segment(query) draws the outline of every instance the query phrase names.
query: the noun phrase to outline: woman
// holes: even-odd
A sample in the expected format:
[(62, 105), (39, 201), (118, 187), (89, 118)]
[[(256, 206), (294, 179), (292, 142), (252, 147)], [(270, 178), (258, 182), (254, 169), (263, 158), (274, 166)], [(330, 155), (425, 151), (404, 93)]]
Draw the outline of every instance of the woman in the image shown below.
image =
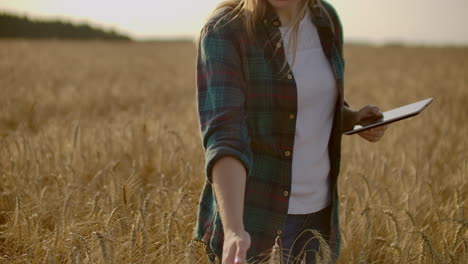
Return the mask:
[[(194, 232), (194, 240), (204, 246), (211, 262), (220, 261), (224, 264), (259, 262), (277, 241), (287, 251), (301, 232), (307, 229), (317, 230), (326, 240), (332, 250), (334, 260), (338, 258), (340, 247), (337, 182), (339, 171), (342, 133), (369, 119), (382, 116), (378, 107), (369, 105), (357, 111), (350, 108), (344, 100), (343, 84), (344, 62), (342, 54), (342, 38), (341, 23), (334, 9), (328, 2), (316, 0), (233, 0), (224, 2), (217, 7), (201, 31), (198, 39), (197, 78), (197, 98), (200, 127), (206, 162), (205, 167), (206, 179), (200, 200), (197, 223)], [(313, 257), (318, 245), (308, 232), (297, 240), (292, 250), (283, 252), (286, 260), (292, 261), (304, 245), (308, 263), (314, 263)], [(387, 126), (359, 133), (361, 137), (372, 142), (379, 141)]]

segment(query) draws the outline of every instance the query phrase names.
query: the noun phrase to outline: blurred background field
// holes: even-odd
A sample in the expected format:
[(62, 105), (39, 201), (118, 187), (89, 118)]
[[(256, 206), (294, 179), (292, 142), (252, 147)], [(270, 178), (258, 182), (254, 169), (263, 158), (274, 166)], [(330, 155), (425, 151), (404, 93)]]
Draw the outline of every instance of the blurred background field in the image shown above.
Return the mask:
[[(206, 263), (202, 250), (190, 244), (199, 196), (204, 179), (203, 169), (204, 161), (196, 114), (195, 87), (195, 48), (191, 42), (127, 42), (44, 40), (17, 40), (0, 40), (0, 263)], [(468, 130), (468, 48), (381, 46), (349, 45), (345, 47), (346, 70), (345, 83), (345, 98), (355, 110), (372, 103), (384, 110), (434, 96), (433, 104), (419, 116), (391, 125), (380, 143), (369, 143), (356, 135), (343, 137), (343, 152), (339, 187), (343, 244), (340, 263), (464, 263), (468, 257), (467, 150), (466, 137)]]

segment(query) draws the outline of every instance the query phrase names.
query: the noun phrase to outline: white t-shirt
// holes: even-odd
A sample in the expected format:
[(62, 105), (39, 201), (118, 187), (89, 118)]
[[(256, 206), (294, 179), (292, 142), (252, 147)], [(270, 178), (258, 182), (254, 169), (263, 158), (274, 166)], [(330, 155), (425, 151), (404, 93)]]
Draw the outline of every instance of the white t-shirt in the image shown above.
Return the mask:
[[(324, 54), (316, 28), (311, 19), (308, 9), (306, 14), (300, 23), (298, 35), (297, 53), (292, 70), (297, 88), (297, 98), (298, 102), (295, 139), (293, 151), (292, 170), (292, 182), (288, 214), (306, 214), (319, 211), (329, 205), (330, 201), (329, 180), (330, 163), (328, 149), (328, 144), (334, 116), (334, 107), (338, 93), (331, 66)], [(283, 26), (279, 28), (282, 35), (286, 58), (291, 66), (292, 54), (292, 47), (289, 47), (289, 37), (290, 31), (286, 32), (287, 28)]]

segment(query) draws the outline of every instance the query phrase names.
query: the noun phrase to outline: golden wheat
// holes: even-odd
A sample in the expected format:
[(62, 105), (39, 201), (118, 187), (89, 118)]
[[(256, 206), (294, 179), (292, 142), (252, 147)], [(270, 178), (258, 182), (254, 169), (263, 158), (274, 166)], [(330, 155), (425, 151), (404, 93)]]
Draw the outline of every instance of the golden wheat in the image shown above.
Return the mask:
[[(207, 263), (203, 248), (190, 243), (200, 193), (204, 178), (204, 160), (198, 129), (195, 95), (195, 48), (188, 42), (135, 43), (88, 41), (1, 40), (0, 45), (0, 191), (0, 263)], [(388, 46), (378, 47), (346, 45), (345, 50), (346, 65), (345, 98), (356, 110), (367, 104), (378, 105), (383, 110), (430, 97), (435, 98), (431, 106), (417, 117), (391, 125), (380, 143), (370, 143), (357, 136), (344, 136), (340, 183), (340, 218), (343, 242), (339, 263), (463, 263), (468, 257), (467, 176), (468, 88), (468, 48), (444, 48)], [(280, 245), (264, 253), (263, 263), (277, 263), (282, 253)], [(329, 252), (324, 244), (318, 259), (323, 263), (329, 262)]]

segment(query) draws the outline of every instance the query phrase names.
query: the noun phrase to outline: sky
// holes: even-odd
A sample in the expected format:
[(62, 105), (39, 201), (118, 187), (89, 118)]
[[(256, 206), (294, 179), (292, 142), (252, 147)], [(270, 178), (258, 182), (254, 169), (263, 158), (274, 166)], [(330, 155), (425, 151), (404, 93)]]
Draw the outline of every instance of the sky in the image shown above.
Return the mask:
[[(128, 35), (137, 40), (160, 38), (193, 38), (198, 32), (210, 12), (222, 0), (0, 0), (0, 11), (11, 12), (33, 18), (57, 19), (66, 20), (77, 23), (84, 22), (107, 29), (112, 29)], [(409, 44), (438, 45), (468, 45), (468, 0), (328, 0), (336, 9), (342, 21), (345, 41), (350, 42), (366, 42), (377, 44), (402, 42)]]

